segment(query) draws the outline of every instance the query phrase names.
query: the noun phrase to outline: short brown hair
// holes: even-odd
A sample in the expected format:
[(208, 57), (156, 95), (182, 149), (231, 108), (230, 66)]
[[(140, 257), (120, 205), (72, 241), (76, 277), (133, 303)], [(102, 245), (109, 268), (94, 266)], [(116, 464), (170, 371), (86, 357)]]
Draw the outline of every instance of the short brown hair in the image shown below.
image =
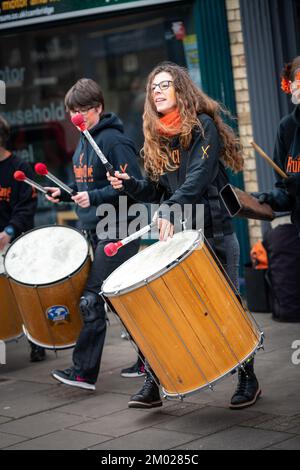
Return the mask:
[(10, 135), (10, 127), (6, 120), (2, 117), (0, 115), (0, 146), (4, 148), (6, 148)]
[(92, 79), (82, 78), (75, 83), (70, 89), (67, 93), (65, 97), (65, 104), (67, 111), (75, 111), (81, 108), (96, 108), (101, 105), (104, 111), (104, 100), (103, 93), (99, 85)]

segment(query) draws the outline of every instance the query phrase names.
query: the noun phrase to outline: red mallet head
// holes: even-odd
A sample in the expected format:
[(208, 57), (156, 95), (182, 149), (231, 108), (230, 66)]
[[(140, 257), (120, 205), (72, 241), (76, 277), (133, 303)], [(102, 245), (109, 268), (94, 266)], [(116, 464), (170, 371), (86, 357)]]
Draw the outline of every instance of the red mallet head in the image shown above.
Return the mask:
[(25, 181), (26, 177), (25, 173), (23, 171), (19, 171), (19, 170), (14, 172), (14, 179), (18, 181)]
[(38, 175), (42, 176), (46, 176), (48, 174), (48, 170), (46, 165), (43, 163), (37, 163), (35, 166), (35, 171)]
[(110, 257), (115, 256), (119, 249), (120, 248), (123, 246), (121, 241), (114, 243), (112, 242), (108, 244), (104, 247), (104, 251), (106, 255)]
[(78, 113), (71, 118), (72, 123), (77, 127), (79, 127), (81, 131), (82, 131), (86, 130), (86, 126), (84, 122), (84, 118), (82, 114)]

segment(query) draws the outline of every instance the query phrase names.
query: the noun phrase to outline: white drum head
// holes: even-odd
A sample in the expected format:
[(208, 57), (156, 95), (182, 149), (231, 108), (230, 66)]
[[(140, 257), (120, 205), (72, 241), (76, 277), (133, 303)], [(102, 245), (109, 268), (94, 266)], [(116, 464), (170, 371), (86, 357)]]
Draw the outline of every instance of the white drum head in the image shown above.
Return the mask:
[(61, 226), (55, 226), (51, 227), (43, 227), (27, 233), (15, 241), (8, 250), (4, 260), (4, 265), (6, 273), (15, 281), (30, 285), (44, 285), (58, 282), (77, 271), (83, 264), (88, 254), (88, 245), (83, 235), (78, 231), (69, 227)]
[(103, 284), (102, 289), (104, 295), (113, 294), (120, 291), (130, 289), (140, 283), (150, 278), (157, 277), (163, 273), (170, 265), (187, 252), (190, 251), (196, 241), (199, 237), (199, 232), (190, 230), (175, 234), (173, 238), (165, 242), (158, 242), (151, 246), (143, 250), (129, 260), (124, 263), (111, 274)]

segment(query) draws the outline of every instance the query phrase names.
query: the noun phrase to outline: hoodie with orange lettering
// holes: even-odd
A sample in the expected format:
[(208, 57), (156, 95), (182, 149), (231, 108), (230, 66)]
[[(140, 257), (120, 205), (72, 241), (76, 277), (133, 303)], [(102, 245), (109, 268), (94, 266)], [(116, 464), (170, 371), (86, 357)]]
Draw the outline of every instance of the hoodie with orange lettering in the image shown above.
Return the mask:
[[(94, 230), (99, 222), (100, 218), (96, 215), (97, 207), (105, 203), (112, 204), (115, 208), (118, 215), (119, 207), (119, 197), (121, 193), (113, 189), (109, 183), (106, 176), (106, 169), (85, 137), (82, 135), (73, 156), (73, 169), (75, 182), (68, 185), (78, 192), (83, 191), (87, 191), (89, 195), (91, 206), (88, 208), (75, 207), (79, 218), (81, 228), (87, 230)], [(124, 133), (122, 121), (113, 113), (104, 113), (95, 127), (90, 130), (91, 135), (106, 157), (116, 170), (125, 172), (126, 171), (140, 179), (141, 175), (138, 160), (138, 154), (134, 144)], [(69, 195), (63, 191), (61, 200), (66, 201), (70, 199)], [(128, 197), (128, 208), (133, 202)], [(131, 221), (129, 216), (127, 222)]]
[[(274, 162), (289, 176), (294, 176), (297, 184), (298, 180), (300, 185), (300, 105), (295, 107), (292, 113), (284, 117), (281, 121), (278, 128), (273, 157)], [(283, 180), (276, 172), (275, 175), (276, 180), (275, 189), (269, 193), (272, 198), (268, 201), (275, 211), (291, 211), (291, 221), (300, 229), (300, 193), (297, 189), (293, 192), (287, 191), (287, 180)]]

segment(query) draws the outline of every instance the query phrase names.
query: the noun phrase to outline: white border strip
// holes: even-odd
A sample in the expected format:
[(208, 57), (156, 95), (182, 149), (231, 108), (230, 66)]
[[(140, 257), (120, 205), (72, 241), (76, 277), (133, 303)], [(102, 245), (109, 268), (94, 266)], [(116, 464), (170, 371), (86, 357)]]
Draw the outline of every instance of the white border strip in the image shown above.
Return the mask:
[(74, 12), (55, 14), (47, 16), (42, 16), (34, 18), (17, 21), (6, 22), (0, 23), (0, 30), (8, 29), (18, 27), (36, 24), (75, 18), (88, 16), (96, 14), (105, 13), (113, 11), (118, 11), (128, 9), (132, 9), (140, 7), (157, 5), (177, 2), (181, 2), (183, 0), (141, 0), (136, 2), (128, 3), (124, 3), (116, 5), (112, 5), (80, 10)]

